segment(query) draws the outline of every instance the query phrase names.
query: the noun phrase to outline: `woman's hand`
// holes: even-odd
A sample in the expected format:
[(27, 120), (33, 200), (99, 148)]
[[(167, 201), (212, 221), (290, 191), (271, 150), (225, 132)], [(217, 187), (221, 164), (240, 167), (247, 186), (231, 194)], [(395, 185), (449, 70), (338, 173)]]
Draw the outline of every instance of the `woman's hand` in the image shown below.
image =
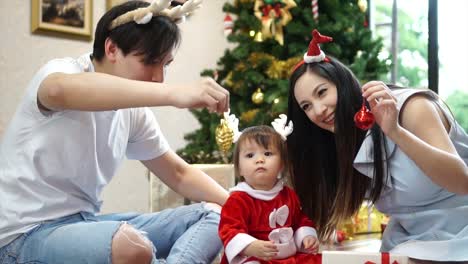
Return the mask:
[(319, 248), (319, 240), (314, 236), (307, 236), (302, 240), (304, 250), (308, 253), (312, 253), (314, 254), (318, 252)]
[(398, 117), (399, 111), (397, 108), (397, 103), (396, 98), (392, 95), (392, 91), (381, 81), (370, 81), (362, 86), (362, 95), (369, 103), (371, 112), (374, 114), (375, 119), (377, 123), (381, 128), (384, 133), (391, 138), (391, 134), (397, 131), (400, 127), (398, 123)]
[(276, 256), (278, 252), (277, 248), (274, 243), (270, 241), (256, 240), (255, 240), (246, 247), (243, 251), (243, 255), (247, 256), (251, 256), (267, 261), (271, 260), (272, 258)]
[(187, 85), (177, 86), (173, 88), (171, 86), (172, 91), (168, 91), (173, 106), (181, 108), (207, 108), (211, 112), (223, 113), (228, 111), (229, 107), (229, 92), (218, 84), (211, 78), (206, 77), (191, 85)]

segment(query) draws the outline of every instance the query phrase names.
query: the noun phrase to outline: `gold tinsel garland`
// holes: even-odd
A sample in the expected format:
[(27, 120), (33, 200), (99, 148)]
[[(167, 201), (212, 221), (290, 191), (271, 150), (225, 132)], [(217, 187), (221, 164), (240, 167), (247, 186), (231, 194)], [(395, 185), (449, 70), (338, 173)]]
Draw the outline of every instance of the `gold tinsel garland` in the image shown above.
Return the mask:
[(240, 120), (246, 123), (250, 123), (256, 116), (260, 110), (261, 109), (255, 108), (257, 109), (252, 109), (242, 113), (240, 117)]

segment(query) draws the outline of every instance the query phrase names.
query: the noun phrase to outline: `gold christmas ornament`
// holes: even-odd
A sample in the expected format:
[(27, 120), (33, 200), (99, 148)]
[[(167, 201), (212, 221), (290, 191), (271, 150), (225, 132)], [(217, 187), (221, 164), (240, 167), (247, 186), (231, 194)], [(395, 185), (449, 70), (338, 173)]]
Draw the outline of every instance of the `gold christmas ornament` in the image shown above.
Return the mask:
[(256, 0), (254, 4), (254, 13), (257, 18), (261, 21), (262, 25), (262, 31), (261, 31), (263, 39), (274, 38), (280, 45), (284, 45), (283, 27), (287, 25), (292, 19), (292, 16), (289, 10), (297, 6), (293, 0)]
[(258, 105), (259, 104), (263, 103), (264, 97), (264, 95), (260, 88), (256, 88), (258, 89), (253, 93), (251, 98), (253, 103)]
[(224, 118), (220, 120), (220, 124), (217, 127), (215, 131), (215, 136), (216, 142), (220, 150), (226, 153), (229, 151), (233, 143), (234, 135), (234, 131), (228, 126), (227, 122)]

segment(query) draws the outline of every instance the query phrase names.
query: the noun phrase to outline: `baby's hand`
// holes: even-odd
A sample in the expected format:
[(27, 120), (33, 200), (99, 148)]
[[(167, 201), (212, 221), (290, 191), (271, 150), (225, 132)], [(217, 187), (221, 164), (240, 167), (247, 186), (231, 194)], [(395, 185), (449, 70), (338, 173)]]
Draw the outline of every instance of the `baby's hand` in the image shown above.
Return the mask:
[(304, 250), (308, 253), (317, 253), (319, 248), (319, 240), (314, 236), (306, 236), (303, 240), (303, 242), (302, 242)]
[(251, 243), (242, 251), (243, 255), (248, 256), (253, 256), (260, 259), (267, 261), (271, 260), (273, 257), (277, 255), (278, 251), (276, 247), (273, 242), (270, 241), (256, 240)]

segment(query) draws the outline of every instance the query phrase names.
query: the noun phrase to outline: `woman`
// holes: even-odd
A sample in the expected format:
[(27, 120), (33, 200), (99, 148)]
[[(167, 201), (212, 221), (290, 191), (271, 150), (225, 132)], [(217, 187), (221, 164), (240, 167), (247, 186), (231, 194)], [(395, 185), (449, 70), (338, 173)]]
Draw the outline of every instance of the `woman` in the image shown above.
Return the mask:
[[(468, 261), (468, 207), (468, 136), (450, 114), (434, 93), (426, 90), (402, 89), (376, 81), (368, 82), (361, 87), (353, 73), (336, 59), (325, 56), (317, 45), (330, 40), (312, 41), (303, 61), (294, 70), (291, 77), (288, 107), (288, 116), (294, 123), (294, 130), (288, 139), (289, 156), (292, 164), (293, 182), (305, 211), (316, 223), (322, 239), (328, 238), (338, 223), (355, 213), (365, 198), (371, 199), (379, 210), (389, 215), (391, 219), (383, 235), (381, 250), (404, 255), (417, 259), (440, 261)], [(375, 118), (376, 124), (368, 131), (360, 130), (352, 119), (362, 106), (363, 99)]]

